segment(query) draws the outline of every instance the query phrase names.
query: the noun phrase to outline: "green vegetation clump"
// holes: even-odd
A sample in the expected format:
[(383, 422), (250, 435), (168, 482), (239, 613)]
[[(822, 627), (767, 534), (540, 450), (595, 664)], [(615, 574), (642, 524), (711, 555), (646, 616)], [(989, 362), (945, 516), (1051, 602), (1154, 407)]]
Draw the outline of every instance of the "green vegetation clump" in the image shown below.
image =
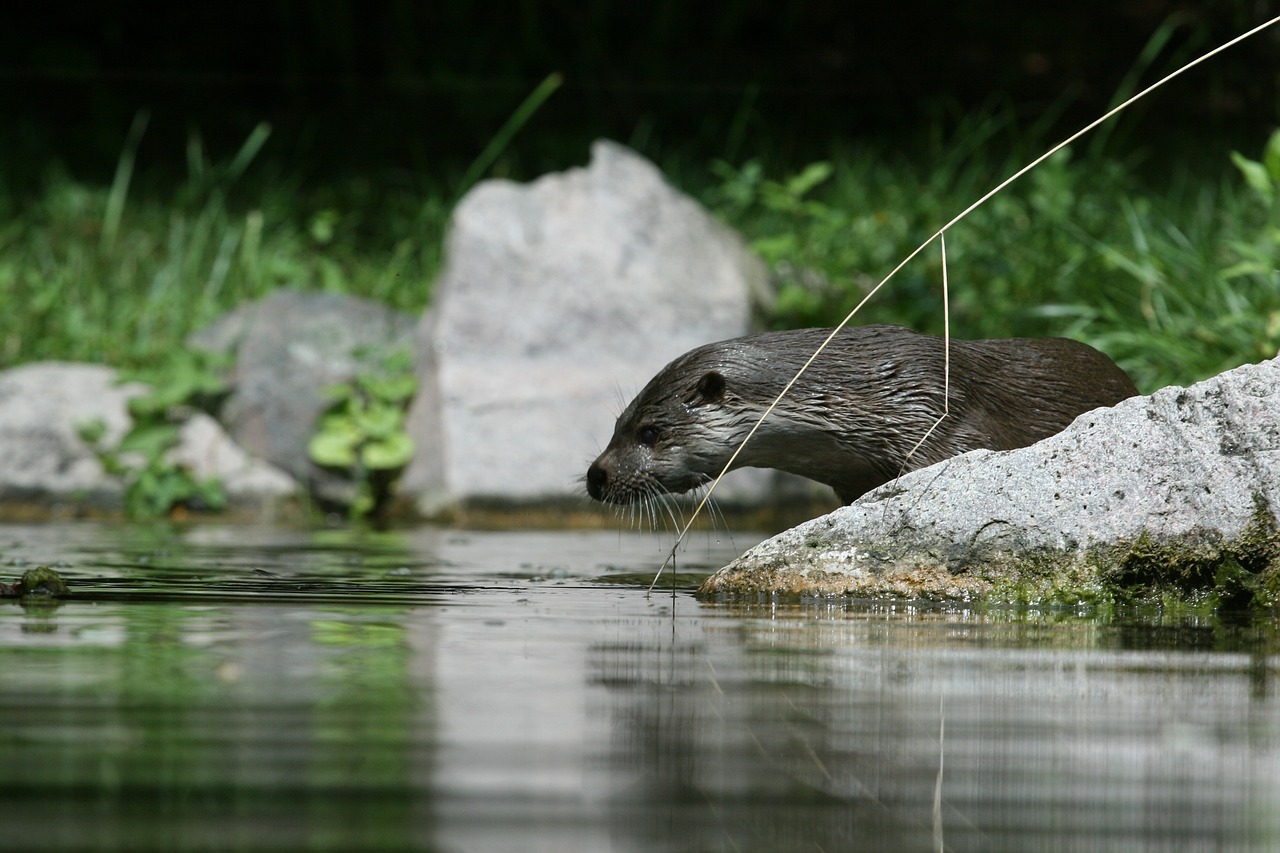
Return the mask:
[(229, 389), (222, 376), (228, 360), (224, 356), (197, 350), (177, 350), (169, 360), (153, 368), (120, 372), (119, 384), (135, 382), (148, 386), (147, 392), (129, 399), (127, 407), (133, 424), (117, 444), (105, 441), (106, 425), (99, 419), (78, 425), (79, 435), (94, 451), (107, 473), (124, 481), (124, 512), (133, 519), (165, 517), (179, 509), (222, 510), (228, 501), (221, 481), (216, 477), (197, 477), (188, 467), (173, 460), (170, 453), (179, 445), (181, 425), (194, 410), (211, 411)]
[[(310, 187), (301, 173), (258, 161), (271, 131), (261, 124), (227, 162), (211, 162), (198, 134), (188, 140), (185, 174), (175, 177), (158, 168), (144, 171), (136, 156), (145, 125), (145, 115), (136, 122), (109, 184), (75, 178), (55, 162), (45, 165), (43, 183), (33, 197), (0, 198), (0, 211), (14, 211), (0, 226), (0, 369), (44, 359), (84, 361), (126, 368), (162, 364), (192, 333), (236, 306), (283, 287), (366, 296), (402, 310), (419, 311), (425, 306), (436, 269), (448, 206), (444, 196), (423, 186), (381, 185), (362, 177), (332, 179)], [(11, 184), (0, 172), (0, 189)]]
[[(355, 294), (410, 312), (424, 308), (440, 264), (444, 228), (461, 182), (457, 174), (425, 179), (369, 172), (359, 177), (318, 179), (265, 158), (270, 130), (260, 125), (225, 163), (209, 159), (197, 134), (189, 139), (185, 173), (175, 181), (136, 162), (146, 121), (139, 119), (127, 141), (111, 182), (78, 180), (52, 164), (35, 198), (0, 198), (0, 210), (17, 211), (0, 228), (0, 368), (51, 358), (133, 367), (161, 364), (191, 333), (237, 305), (283, 287)], [(1280, 134), (1245, 154), (1225, 150), (1157, 162), (1119, 160), (1092, 142), (1058, 153), (947, 232), (952, 332), (957, 338), (1066, 335), (1092, 343), (1116, 358), (1144, 390), (1191, 382), (1246, 362), (1272, 357), (1280, 347)], [(744, 236), (772, 268), (778, 285), (769, 320), (774, 327), (829, 325), (839, 320), (907, 254), (967, 206), (1046, 147), (1036, 131), (1020, 136), (1007, 115), (989, 114), (966, 120), (953, 132), (937, 131), (907, 146), (853, 142), (806, 166), (718, 162), (700, 171), (680, 162), (663, 165)], [(932, 248), (903, 269), (862, 311), (855, 323), (893, 322), (936, 333), (942, 330), (941, 259)], [(469, 182), (494, 161), (487, 151), (463, 177)], [(558, 82), (553, 76), (535, 94), (534, 103)]]
[(395, 480), (414, 455), (414, 443), (405, 429), (405, 413), (417, 388), (411, 352), (404, 350), (385, 352), (362, 350), (355, 353), (362, 366), (360, 372), (350, 380), (325, 389), (332, 405), (320, 420), (308, 447), (309, 456), (316, 464), (347, 473), (357, 486), (349, 511), (352, 517), (361, 518), (377, 514), (389, 502)]
[[(1109, 352), (1147, 392), (1168, 384), (1186, 384), (1240, 364), (1275, 356), (1280, 347), (1280, 134), (1274, 134), (1258, 161), (1231, 151), (1237, 172), (1188, 162), (1162, 167), (1156, 189), (1135, 169), (1092, 152), (1061, 151), (949, 230), (947, 244), (952, 335), (966, 338), (1055, 335), (1076, 337)], [(760, 163), (714, 166), (720, 184), (707, 194), (710, 203), (728, 222), (744, 232), (775, 273), (777, 291), (772, 323), (779, 327), (831, 325), (842, 319), (886, 274), (939, 227), (1032, 157), (1034, 152), (1001, 158), (986, 154), (993, 130), (978, 123), (948, 141), (936, 141), (917, 161), (873, 147), (847, 149), (784, 178), (769, 178)], [(940, 334), (943, 325), (941, 256), (935, 247), (904, 268), (856, 317), (854, 323), (893, 322)]]

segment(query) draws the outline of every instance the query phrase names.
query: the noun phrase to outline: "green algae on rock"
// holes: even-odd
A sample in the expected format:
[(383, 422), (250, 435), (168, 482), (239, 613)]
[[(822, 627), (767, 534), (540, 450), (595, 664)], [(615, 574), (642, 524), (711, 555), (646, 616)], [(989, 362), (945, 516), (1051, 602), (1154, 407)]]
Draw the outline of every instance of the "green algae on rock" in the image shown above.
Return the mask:
[(0, 582), (0, 598), (8, 597), (19, 598), (25, 601), (35, 598), (54, 598), (68, 595), (70, 590), (57, 572), (47, 566), (43, 565), (24, 571), (20, 579), (11, 585)]

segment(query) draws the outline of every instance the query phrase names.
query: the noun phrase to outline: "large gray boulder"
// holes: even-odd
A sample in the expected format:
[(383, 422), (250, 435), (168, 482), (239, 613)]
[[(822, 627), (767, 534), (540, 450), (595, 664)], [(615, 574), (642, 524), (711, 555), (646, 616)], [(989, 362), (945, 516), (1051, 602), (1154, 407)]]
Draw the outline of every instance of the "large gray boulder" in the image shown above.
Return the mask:
[[(404, 475), (403, 486), (429, 515), (460, 503), (556, 501), (583, 496), (582, 478), (589, 463), (609, 439), (615, 419), (629, 397), (672, 358), (699, 344), (747, 333), (754, 299), (765, 285), (766, 270), (739, 237), (714, 220), (697, 203), (670, 187), (655, 166), (619, 144), (597, 141), (588, 167), (542, 177), (527, 186), (498, 179), (480, 184), (460, 202), (450, 223), (444, 268), (418, 332), (420, 390), (408, 420), (419, 453)], [(758, 496), (765, 476), (747, 485), (747, 493)], [(725, 496), (734, 496), (734, 484), (726, 480)]]
[[(0, 512), (7, 514), (37, 512), (56, 503), (112, 511), (121, 508), (122, 488), (119, 480), (107, 474), (90, 447), (79, 438), (78, 426), (96, 420), (104, 424), (103, 444), (113, 447), (132, 425), (127, 406), (129, 398), (145, 392), (142, 385), (116, 383), (117, 371), (106, 366), (42, 361), (0, 372)], [(288, 475), (241, 450), (211, 417), (197, 412), (182, 427), (180, 445), (171, 452), (173, 461), (186, 465), (197, 478), (219, 476), (234, 507), (268, 507), (294, 494), (297, 485)]]
[(707, 580), (702, 592), (1053, 600), (1084, 600), (1117, 592), (1150, 591), (1275, 599), (1280, 593), (1280, 538), (1277, 533), (1280, 504), (1280, 359), (1239, 368), (1187, 388), (1171, 387), (1080, 416), (1066, 431), (1026, 448), (1005, 452), (975, 451), (913, 473), (868, 494), (851, 505), (765, 541)]
[(360, 357), (361, 350), (384, 353), (399, 348), (412, 350), (415, 318), (371, 301), (346, 295), (281, 291), (238, 308), (190, 338), (190, 346), (222, 353), (234, 353), (234, 366), (230, 379), (233, 389), (218, 414), (231, 436), (245, 449), (288, 472), (321, 498), (341, 504), (349, 503), (354, 485), (345, 475), (315, 466), (307, 452), (319, 416), (331, 404), (324, 394), (326, 387), (348, 381), (369, 367)]

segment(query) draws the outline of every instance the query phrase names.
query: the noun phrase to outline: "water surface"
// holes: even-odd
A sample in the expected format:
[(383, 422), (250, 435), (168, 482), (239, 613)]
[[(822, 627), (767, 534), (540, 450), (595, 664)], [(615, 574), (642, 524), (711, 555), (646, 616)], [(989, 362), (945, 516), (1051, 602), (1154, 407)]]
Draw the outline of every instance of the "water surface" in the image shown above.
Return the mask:
[(155, 527), (60, 524), (0, 527), (0, 579), (11, 581), (31, 562), (55, 565), (76, 595), (53, 609), (0, 603), (0, 849), (118, 850), (791, 851), (1280, 850), (1280, 706), (1274, 681), (1280, 662), (1274, 620), (1217, 621), (1182, 617), (848, 602), (699, 602), (688, 585), (756, 541), (752, 535), (701, 535), (680, 554), (678, 590), (646, 595), (645, 584), (667, 548), (667, 536), (609, 532), (494, 533), (427, 529), (377, 534), (219, 526)]

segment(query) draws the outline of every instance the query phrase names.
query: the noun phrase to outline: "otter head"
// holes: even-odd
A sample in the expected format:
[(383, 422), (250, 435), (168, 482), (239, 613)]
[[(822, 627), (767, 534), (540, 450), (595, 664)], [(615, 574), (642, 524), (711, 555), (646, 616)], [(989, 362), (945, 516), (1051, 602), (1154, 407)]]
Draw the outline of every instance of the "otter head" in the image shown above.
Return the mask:
[(726, 420), (737, 421), (731, 414), (730, 395), (724, 371), (702, 358), (704, 348), (685, 355), (662, 370), (620, 414), (608, 446), (588, 468), (586, 482), (588, 494), (596, 500), (616, 504), (634, 504), (688, 491), (711, 481), (722, 470), (736, 444), (727, 439)]

